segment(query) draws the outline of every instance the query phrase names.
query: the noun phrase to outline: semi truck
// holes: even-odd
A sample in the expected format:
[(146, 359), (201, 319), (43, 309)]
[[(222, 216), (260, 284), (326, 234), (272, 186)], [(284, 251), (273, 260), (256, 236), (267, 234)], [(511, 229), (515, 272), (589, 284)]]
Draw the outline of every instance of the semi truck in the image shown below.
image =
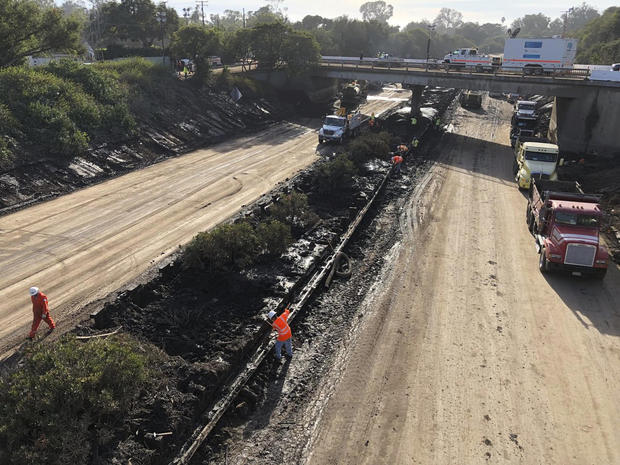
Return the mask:
[(362, 117), (361, 112), (357, 111), (347, 114), (343, 114), (329, 115), (325, 117), (323, 124), (319, 131), (318, 141), (321, 143), (328, 141), (335, 141), (341, 144), (346, 137), (353, 137), (359, 133), (362, 122)]
[(563, 38), (506, 38), (502, 66), (504, 68), (516, 70), (522, 70), (528, 74), (542, 74), (546, 71), (551, 71), (557, 69), (572, 68), (574, 63), (577, 46), (577, 39)]
[(463, 48), (454, 51), (444, 57), (444, 63), (451, 67), (460, 68), (473, 69), (479, 72), (487, 71), (488, 72), (492, 72), (497, 67), (501, 65), (501, 59), (500, 57), (478, 54), (478, 50), (474, 48)]
[(600, 241), (600, 228), (603, 216), (599, 203), (600, 199), (597, 195), (585, 194), (577, 182), (544, 180), (534, 179), (529, 190), (526, 219), (530, 232), (534, 235), (539, 256), (539, 269), (543, 274), (558, 268), (569, 271), (574, 275), (590, 275), (602, 280), (607, 272), (609, 253)]
[(549, 143), (544, 139), (530, 137), (520, 136), (517, 140), (515, 147), (515, 158), (513, 164), (513, 172), (519, 189), (529, 189), (533, 178), (552, 180), (557, 180), (557, 169), (559, 150), (557, 145)]

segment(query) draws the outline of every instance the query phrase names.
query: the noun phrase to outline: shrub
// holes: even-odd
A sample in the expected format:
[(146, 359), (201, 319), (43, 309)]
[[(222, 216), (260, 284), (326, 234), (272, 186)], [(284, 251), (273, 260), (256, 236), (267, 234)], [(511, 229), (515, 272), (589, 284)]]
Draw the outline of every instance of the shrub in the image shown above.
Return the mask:
[(259, 244), (264, 255), (268, 257), (275, 257), (284, 253), (292, 241), (291, 229), (290, 226), (276, 220), (271, 221), (259, 224), (256, 230), (257, 238)]
[(254, 97), (262, 95), (264, 92), (257, 82), (249, 78), (235, 74), (230, 73), (229, 69), (226, 66), (217, 76), (215, 79), (215, 85), (216, 89), (226, 92), (230, 92), (235, 86), (241, 91), (242, 95), (250, 96)]
[(302, 228), (302, 229), (318, 221), (318, 216), (308, 207), (308, 199), (306, 195), (293, 190), (290, 194), (282, 197), (278, 202), (271, 206), (270, 211), (271, 216), (283, 223)]
[(254, 229), (247, 223), (241, 223), (221, 225), (208, 232), (200, 232), (185, 248), (183, 258), (184, 265), (188, 268), (206, 270), (212, 273), (220, 271), (227, 272), (238, 269), (253, 263), (258, 254), (258, 241)]
[[(35, 69), (20, 67), (7, 68), (0, 71), (0, 124), (17, 143), (39, 145), (51, 155), (74, 156), (86, 150), (92, 137), (103, 130), (129, 136), (135, 125), (127, 104), (128, 96), (127, 90), (114, 73), (94, 66), (90, 67), (67, 61), (58, 63), (52, 63), (48, 67)], [(12, 156), (18, 154), (4, 141), (2, 152), (6, 155), (10, 151)]]
[(137, 342), (127, 337), (118, 336), (105, 339), (94, 339), (86, 343), (79, 342), (73, 338), (61, 340), (58, 344), (34, 346), (25, 358), (23, 366), (17, 371), (0, 381), (0, 452), (0, 462), (8, 464), (24, 464), (41, 463), (50, 464), (89, 463), (88, 457), (94, 446), (113, 437), (113, 427), (118, 424), (118, 417), (124, 415), (136, 402), (141, 391), (151, 382), (153, 373), (149, 367), (153, 365), (154, 356), (140, 347)]
[(386, 132), (382, 132), (377, 134), (366, 134), (356, 139), (349, 144), (350, 157), (357, 167), (361, 166), (365, 163), (374, 158), (384, 159), (388, 156), (390, 148), (390, 135)]
[(351, 193), (354, 182), (354, 176), (356, 173), (356, 168), (352, 161), (345, 155), (338, 155), (335, 159), (320, 166), (318, 168), (314, 176), (314, 183), (317, 188), (319, 195), (332, 197), (334, 201), (343, 200), (347, 198), (347, 194)]

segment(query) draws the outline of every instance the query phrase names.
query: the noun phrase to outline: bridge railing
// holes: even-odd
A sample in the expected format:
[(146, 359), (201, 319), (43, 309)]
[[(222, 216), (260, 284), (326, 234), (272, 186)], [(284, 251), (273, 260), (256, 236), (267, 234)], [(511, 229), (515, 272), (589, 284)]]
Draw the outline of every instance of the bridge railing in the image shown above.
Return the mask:
[(422, 72), (446, 74), (484, 75), (533, 77), (553, 79), (579, 79), (584, 80), (588, 78), (591, 70), (582, 68), (534, 68), (498, 66), (486, 67), (468, 67), (435, 61), (404, 59), (394, 59), (388, 60), (376, 58), (362, 59), (339, 57), (320, 60), (319, 67), (328, 69), (388, 71), (401, 72)]

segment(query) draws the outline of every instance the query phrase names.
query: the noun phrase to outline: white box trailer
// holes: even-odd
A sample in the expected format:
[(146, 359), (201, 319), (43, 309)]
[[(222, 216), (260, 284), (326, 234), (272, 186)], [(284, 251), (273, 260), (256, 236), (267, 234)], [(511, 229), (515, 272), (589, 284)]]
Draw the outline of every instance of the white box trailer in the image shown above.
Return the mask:
[(522, 69), (533, 74), (541, 74), (545, 71), (563, 68), (572, 68), (574, 63), (577, 45), (577, 39), (563, 38), (510, 38), (505, 41), (504, 55), (502, 67), (508, 69)]

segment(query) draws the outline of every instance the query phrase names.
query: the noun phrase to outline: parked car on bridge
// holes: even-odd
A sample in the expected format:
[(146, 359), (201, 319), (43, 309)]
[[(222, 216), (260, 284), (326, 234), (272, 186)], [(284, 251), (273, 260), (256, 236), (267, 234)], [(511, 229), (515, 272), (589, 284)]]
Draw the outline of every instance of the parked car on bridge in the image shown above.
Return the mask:
[(612, 64), (611, 69), (611, 71), (620, 71), (620, 63), (614, 63), (616, 64)]

